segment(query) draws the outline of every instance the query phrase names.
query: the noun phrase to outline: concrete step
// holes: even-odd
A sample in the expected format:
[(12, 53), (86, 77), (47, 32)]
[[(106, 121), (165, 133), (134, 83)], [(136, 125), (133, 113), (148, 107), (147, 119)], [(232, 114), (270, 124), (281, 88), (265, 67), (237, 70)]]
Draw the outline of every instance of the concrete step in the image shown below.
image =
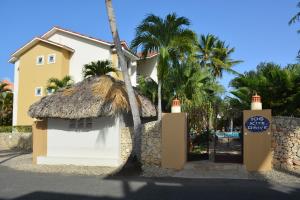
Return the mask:
[(113, 167), (117, 167), (120, 165), (120, 161), (119, 159), (111, 158), (93, 158), (73, 157), (64, 157), (44, 156), (40, 156), (38, 157), (37, 158), (37, 164), (54, 165), (70, 165), (89, 166), (102, 166)]
[(195, 161), (193, 162), (189, 162), (185, 165), (184, 169), (178, 172), (173, 176), (175, 177), (188, 178), (205, 178), (236, 179), (248, 179), (249, 175), (244, 165), (240, 164), (226, 163), (216, 163), (208, 161)]

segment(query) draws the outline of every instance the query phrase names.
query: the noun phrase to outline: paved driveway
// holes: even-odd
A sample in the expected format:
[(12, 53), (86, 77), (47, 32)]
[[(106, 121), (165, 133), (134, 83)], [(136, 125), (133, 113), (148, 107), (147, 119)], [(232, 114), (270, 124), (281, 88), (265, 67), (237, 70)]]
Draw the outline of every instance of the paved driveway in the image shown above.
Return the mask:
[(144, 200), (153, 199), (161, 199), (165, 200), (170, 199), (174, 200), (179, 199), (218, 199), (222, 200), (231, 198), (232, 199), (283, 199), (281, 200), (295, 199), (300, 200), (300, 186), (285, 186), (278, 184), (271, 184), (266, 182), (253, 180), (238, 180), (190, 179), (162, 178), (153, 179), (149, 178), (119, 176), (115, 177), (84, 176), (53, 174), (47, 174), (17, 171), (0, 165), (0, 200), (12, 199), (19, 200), (42, 200), (49, 199), (54, 200), (58, 199), (69, 200), (76, 200), (83, 199), (92, 200), (96, 199), (103, 200), (134, 199)]

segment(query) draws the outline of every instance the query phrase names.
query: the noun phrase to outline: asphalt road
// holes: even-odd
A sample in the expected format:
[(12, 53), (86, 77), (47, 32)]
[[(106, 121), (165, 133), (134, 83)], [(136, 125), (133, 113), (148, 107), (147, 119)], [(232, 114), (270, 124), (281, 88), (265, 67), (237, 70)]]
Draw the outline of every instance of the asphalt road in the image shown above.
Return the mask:
[(58, 174), (50, 174), (32, 173), (17, 171), (1, 166), (0, 167), (0, 200), (14, 199), (15, 200), (51, 200), (61, 199), (66, 200), (93, 200), (97, 199), (102, 200), (134, 199), (143, 200), (157, 200), (161, 199), (165, 200), (190, 199), (205, 199), (209, 200), (216, 199), (224, 200), (229, 199), (261, 199), (265, 200), (270, 199), (274, 200), (279, 199), (286, 200), (291, 199), (300, 200), (300, 185), (292, 186), (285, 186), (277, 184), (271, 184), (263, 181), (247, 180), (230, 180), (194, 179), (154, 178), (128, 177), (123, 176), (109, 177), (81, 176), (66, 176)]

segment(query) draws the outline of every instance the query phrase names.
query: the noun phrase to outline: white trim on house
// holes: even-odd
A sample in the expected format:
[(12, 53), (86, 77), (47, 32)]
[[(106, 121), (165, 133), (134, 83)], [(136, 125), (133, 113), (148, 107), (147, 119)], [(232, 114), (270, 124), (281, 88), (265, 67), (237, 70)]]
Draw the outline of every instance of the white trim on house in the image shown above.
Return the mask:
[[(52, 37), (55, 34), (59, 32), (61, 32), (78, 37), (84, 39), (100, 44), (105, 45), (112, 47), (115, 45), (113, 43), (88, 36), (80, 33), (78, 33), (68, 30), (58, 27), (53, 27), (52, 29), (47, 32), (43, 35), (42, 34), (42, 38), (48, 39)], [(124, 48), (123, 45), (127, 48), (129, 47), (125, 41), (121, 41), (122, 46), (122, 50), (124, 51), (125, 56), (129, 57), (134, 60), (138, 60), (139, 58), (139, 57), (130, 51)], [(62, 42), (58, 41), (56, 42), (60, 43)]]
[(57, 27), (53, 27), (52, 29), (47, 32), (43, 35), (42, 34), (42, 38), (48, 39), (52, 36), (59, 31), (72, 35), (82, 38), (102, 44), (110, 46), (113, 45), (109, 42), (108, 42), (101, 40), (88, 36), (78, 33), (64, 29)]
[(14, 93), (13, 98), (13, 126), (16, 126), (17, 125), (17, 121), (18, 105), (18, 100), (19, 84), (19, 66), (20, 62), (18, 59), (16, 62), (15, 60), (14, 73), (14, 86), (13, 95)]
[(28, 50), (30, 48), (37, 44), (39, 42), (45, 42), (45, 43), (53, 45), (64, 49), (71, 52), (73, 52), (75, 51), (71, 48), (61, 44), (51, 41), (48, 40), (43, 38), (35, 37), (35, 38), (31, 40), (31, 41), (27, 43), (11, 55), (11, 57), (9, 61), (7, 62), (14, 63), (18, 58), (18, 57)]

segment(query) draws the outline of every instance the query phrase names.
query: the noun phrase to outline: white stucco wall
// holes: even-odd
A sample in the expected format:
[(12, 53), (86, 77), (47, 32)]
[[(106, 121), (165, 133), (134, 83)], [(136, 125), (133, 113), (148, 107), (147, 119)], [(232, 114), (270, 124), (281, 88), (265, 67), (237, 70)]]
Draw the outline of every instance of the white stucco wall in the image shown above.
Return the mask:
[(137, 73), (138, 75), (142, 75), (147, 77), (151, 77), (156, 83), (158, 82), (157, 73), (157, 56), (154, 57), (150, 58), (146, 60), (141, 59), (143, 60), (138, 61), (137, 66)]
[(132, 86), (134, 86), (134, 88), (137, 84), (137, 62), (135, 61), (133, 62), (131, 62), (131, 64), (129, 68), (128, 67), (128, 72), (130, 77)]
[(18, 105), (18, 96), (19, 80), (19, 66), (20, 62), (18, 59), (15, 63), (14, 68), (14, 89), (13, 94), (14, 92), (13, 101), (13, 126), (16, 126), (17, 125), (17, 121)]
[(48, 119), (47, 153), (47, 157), (38, 158), (38, 164), (69, 164), (82, 165), (117, 166), (120, 162), (120, 136), (119, 119), (104, 117), (93, 119), (93, 126), (91, 130), (87, 130), (77, 131), (69, 129), (69, 120), (55, 119)]
[(83, 79), (82, 74), (82, 69), (84, 65), (89, 63), (92, 61), (103, 60), (107, 60), (105, 59), (111, 60), (111, 50), (110, 46), (106, 45), (99, 44), (82, 38), (65, 33), (61, 32), (57, 32), (49, 38), (49, 40), (65, 45), (75, 50), (75, 51), (71, 57), (69, 71), (70, 77), (71, 75), (75, 82), (79, 82)]

